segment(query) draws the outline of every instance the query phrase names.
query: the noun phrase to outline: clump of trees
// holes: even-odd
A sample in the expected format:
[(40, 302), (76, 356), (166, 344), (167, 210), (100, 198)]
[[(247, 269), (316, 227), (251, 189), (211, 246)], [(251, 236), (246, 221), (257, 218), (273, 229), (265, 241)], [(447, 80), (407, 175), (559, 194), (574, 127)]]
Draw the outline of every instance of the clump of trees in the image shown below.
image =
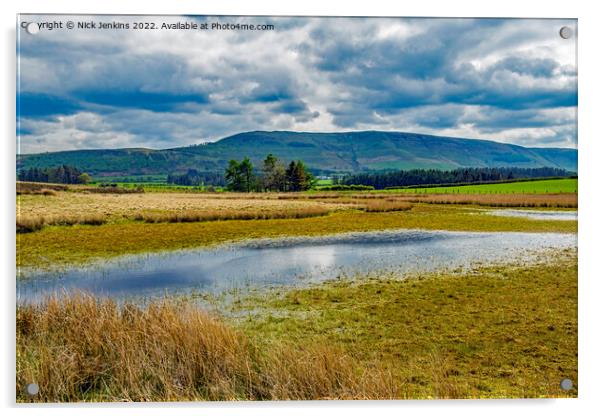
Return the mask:
[(75, 167), (66, 165), (62, 165), (54, 168), (32, 168), (20, 171), (17, 176), (19, 181), (52, 183), (71, 184), (86, 184), (90, 182), (92, 178), (89, 174), (81, 171)]
[(311, 188), (315, 181), (314, 177), (303, 162), (301, 160), (293, 161), (286, 165), (272, 154), (268, 154), (262, 163), (261, 169), (258, 173), (249, 158), (245, 157), (242, 161), (230, 160), (229, 164), (225, 172), (225, 177), (227, 185), (227, 189), (231, 191), (246, 192), (256, 191), (259, 192), (269, 191), (278, 192), (297, 192), (307, 190)]
[(462, 168), (453, 170), (419, 169), (357, 174), (347, 176), (338, 180), (338, 184), (348, 185), (357, 184), (372, 186), (376, 189), (383, 189), (393, 187), (404, 187), (418, 185), (434, 185), (470, 183), (482, 183), (534, 178), (567, 177), (573, 175), (574, 173), (561, 169), (548, 167), (534, 168), (501, 167), (497, 168)]
[(167, 183), (188, 186), (202, 186), (206, 185), (217, 186), (225, 186), (226, 182), (224, 176), (221, 172), (200, 172), (195, 169), (189, 169), (186, 173), (182, 174), (172, 173), (167, 176)]

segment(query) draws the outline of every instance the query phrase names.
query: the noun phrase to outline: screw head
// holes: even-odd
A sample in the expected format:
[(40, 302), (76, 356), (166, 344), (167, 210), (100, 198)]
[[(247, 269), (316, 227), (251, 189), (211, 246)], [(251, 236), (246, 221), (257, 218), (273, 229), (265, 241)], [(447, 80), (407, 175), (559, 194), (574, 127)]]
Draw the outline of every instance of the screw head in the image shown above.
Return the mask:
[(32, 34), (37, 34), (39, 31), (39, 26), (38, 24), (34, 22), (31, 22), (26, 25), (26, 29), (27, 33)]
[(26, 391), (28, 395), (33, 396), (37, 395), (39, 392), (39, 387), (37, 383), (31, 383), (26, 386)]
[(567, 39), (571, 38), (573, 34), (573, 30), (569, 27), (568, 26), (564, 26), (560, 29), (559, 33), (561, 38), (563, 39)]
[(560, 385), (561, 389), (567, 391), (572, 389), (573, 388), (573, 384), (572, 380), (571, 380), (567, 378), (561, 380)]

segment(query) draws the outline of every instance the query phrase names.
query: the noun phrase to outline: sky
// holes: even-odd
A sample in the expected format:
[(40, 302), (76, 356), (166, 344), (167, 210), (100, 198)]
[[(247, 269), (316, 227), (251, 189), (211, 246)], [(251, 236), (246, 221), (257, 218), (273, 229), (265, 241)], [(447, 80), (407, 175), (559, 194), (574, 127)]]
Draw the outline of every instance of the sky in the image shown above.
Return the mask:
[[(397, 131), (491, 140), (533, 147), (577, 147), (577, 91), (576, 36), (563, 40), (558, 31), (566, 25), (576, 33), (576, 20), (500, 19), (347, 18), (164, 16), (65, 16), (21, 15), (21, 22), (63, 22), (63, 28), (42, 28), (34, 35), (18, 27), (17, 132), (20, 154), (65, 150), (140, 147), (163, 149), (214, 141), (243, 131), (278, 130), (328, 132), (370, 130)], [(273, 31), (225, 30), (132, 29), (133, 23), (202, 23), (273, 25)], [(66, 29), (66, 21), (129, 23), (131, 29)]]

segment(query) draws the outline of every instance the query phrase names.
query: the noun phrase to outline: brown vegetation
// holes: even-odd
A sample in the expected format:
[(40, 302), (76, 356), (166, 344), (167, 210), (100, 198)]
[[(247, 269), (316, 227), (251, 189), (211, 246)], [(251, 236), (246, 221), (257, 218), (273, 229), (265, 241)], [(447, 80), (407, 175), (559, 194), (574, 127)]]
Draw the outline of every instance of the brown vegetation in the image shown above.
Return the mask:
[(283, 217), (282, 212), (287, 211), (301, 212), (307, 210), (335, 210), (345, 207), (334, 200), (328, 202), (303, 200), (282, 200), (263, 198), (248, 198), (248, 194), (232, 194), (230, 198), (224, 198), (218, 197), (214, 194), (202, 193), (163, 193), (103, 194), (72, 192), (60, 192), (57, 198), (46, 198), (36, 195), (23, 195), (18, 198), (18, 209), (21, 214), (29, 217), (63, 215), (75, 216), (82, 213), (103, 215), (114, 221), (120, 221), (126, 218), (134, 218), (145, 213), (167, 213), (175, 215), (184, 211), (213, 213), (218, 212), (237, 212), (268, 213), (276, 212), (274, 219)]
[(574, 193), (563, 193), (559, 194), (425, 194), (420, 196), (412, 195), (396, 197), (398, 199), (410, 202), (418, 202), (436, 204), (448, 204), (473, 205), (499, 207), (542, 207), (565, 208), (577, 208), (578, 204), (578, 196)]
[[(121, 307), (108, 300), (102, 301), (83, 295), (47, 300), (41, 305), (18, 306), (17, 311), (17, 401), (154, 401), (199, 400), (292, 400), (333, 398), (384, 399), (400, 396), (388, 372), (377, 367), (362, 368), (348, 355), (336, 348), (318, 344), (301, 346), (288, 343), (268, 343), (260, 345), (195, 307), (166, 301), (154, 303), (145, 308), (127, 304)], [(39, 384), (40, 392), (36, 397), (27, 397), (22, 387), (32, 382)]]
[(55, 191), (64, 191), (68, 189), (67, 185), (53, 184), (46, 183), (26, 182), (16, 182), (16, 195), (25, 195), (29, 194), (38, 195), (45, 195), (47, 196), (52, 195), (57, 195)]
[(306, 218), (326, 215), (331, 211), (327, 208), (321, 207), (306, 207), (306, 208), (275, 211), (248, 211), (226, 210), (198, 211), (187, 210), (185, 211), (150, 213), (139, 213), (134, 216), (134, 220), (143, 221), (149, 223), (157, 223), (168, 222), (172, 223), (187, 222), (217, 221), (234, 220), (252, 220), (275, 219), (287, 219)]
[(364, 206), (364, 210), (367, 212), (386, 212), (403, 211), (407, 211), (412, 209), (412, 205), (409, 203), (390, 198), (387, 199), (371, 201), (367, 202)]
[(53, 216), (36, 217), (32, 216), (24, 216), (18, 215), (16, 223), (16, 229), (17, 233), (25, 233), (37, 231), (41, 229), (45, 226), (58, 225), (64, 226), (83, 225), (101, 225), (106, 223), (106, 217), (96, 214), (87, 214), (89, 215), (69, 216), (61, 216), (57, 215)]

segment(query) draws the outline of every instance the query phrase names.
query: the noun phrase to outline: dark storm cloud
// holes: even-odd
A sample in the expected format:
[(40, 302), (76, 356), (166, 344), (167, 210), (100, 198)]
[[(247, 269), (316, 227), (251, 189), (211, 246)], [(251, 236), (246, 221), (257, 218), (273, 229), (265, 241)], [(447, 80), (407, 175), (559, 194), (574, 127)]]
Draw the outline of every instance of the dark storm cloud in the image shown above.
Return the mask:
[(113, 107), (118, 107), (144, 109), (160, 112), (195, 112), (194, 107), (186, 107), (186, 104), (205, 104), (209, 102), (207, 96), (200, 94), (179, 94), (155, 92), (133, 91), (93, 90), (91, 91), (78, 91), (76, 95), (80, 100), (87, 103), (103, 105)]
[(63, 97), (47, 94), (39, 93), (23, 92), (17, 95), (17, 111), (19, 117), (44, 118), (51, 116), (72, 114), (82, 109), (82, 106), (76, 101)]

